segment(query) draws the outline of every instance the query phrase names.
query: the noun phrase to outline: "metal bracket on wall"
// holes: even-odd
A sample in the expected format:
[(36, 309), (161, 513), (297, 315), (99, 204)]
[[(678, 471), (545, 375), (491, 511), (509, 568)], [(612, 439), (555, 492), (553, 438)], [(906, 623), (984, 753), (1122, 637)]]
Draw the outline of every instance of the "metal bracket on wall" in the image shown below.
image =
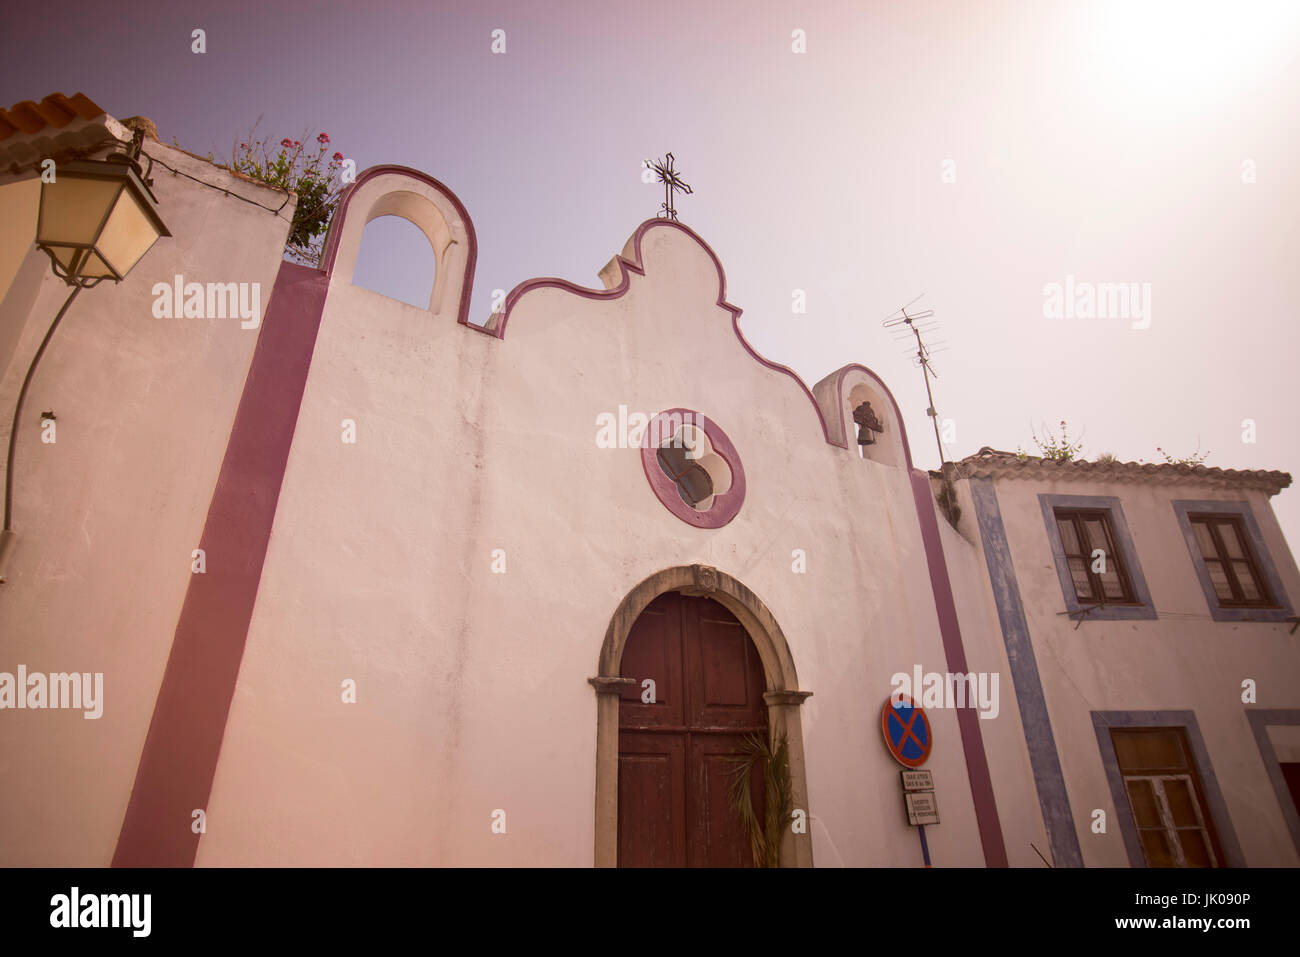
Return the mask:
[[(1074, 630), (1078, 630), (1085, 617), (1092, 612), (1106, 607), (1106, 603), (1102, 602), (1080, 607), (1078, 610), (1068, 610), (1056, 613), (1059, 615), (1068, 615), (1072, 620), (1076, 620), (1076, 626)], [(1079, 618), (1075, 619), (1076, 614)]]

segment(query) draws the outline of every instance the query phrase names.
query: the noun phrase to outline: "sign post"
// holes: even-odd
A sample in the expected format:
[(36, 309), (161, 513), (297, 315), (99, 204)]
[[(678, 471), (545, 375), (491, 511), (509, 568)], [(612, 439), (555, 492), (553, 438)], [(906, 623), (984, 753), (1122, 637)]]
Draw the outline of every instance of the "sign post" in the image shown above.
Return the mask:
[(925, 832), (925, 824), (939, 824), (932, 772), (917, 769), (929, 759), (933, 741), (931, 727), (924, 711), (906, 696), (899, 695), (896, 703), (893, 695), (884, 702), (881, 714), (882, 731), (887, 747), (894, 758), (907, 769), (900, 773), (909, 826), (917, 826), (925, 868), (932, 867)]

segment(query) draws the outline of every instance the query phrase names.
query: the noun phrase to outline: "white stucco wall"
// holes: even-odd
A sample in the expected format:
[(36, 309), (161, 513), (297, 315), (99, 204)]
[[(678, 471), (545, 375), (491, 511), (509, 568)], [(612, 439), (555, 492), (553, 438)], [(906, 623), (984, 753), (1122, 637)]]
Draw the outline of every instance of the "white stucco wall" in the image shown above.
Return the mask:
[[(812, 402), (794, 380), (757, 362), (740, 343), (718, 298), (719, 275), (705, 249), (681, 230), (651, 228), (643, 244), (645, 272), (620, 299), (589, 299), (558, 288), (534, 288), (515, 303), (503, 341), (363, 289), (336, 282), (326, 305), (198, 855), (198, 864), (356, 864), (591, 865), (593, 858), (596, 697), (590, 685), (609, 618), (625, 594), (650, 574), (671, 566), (706, 562), (742, 581), (765, 602), (788, 637), (802, 688), (815, 693), (802, 708), (814, 850), (818, 865), (920, 865), (918, 838), (904, 820), (897, 771), (882, 742), (878, 715), (893, 672), (942, 665), (943, 652), (907, 473), (826, 443)], [(717, 530), (694, 529), (670, 514), (650, 492), (637, 448), (598, 449), (596, 417), (621, 406), (649, 414), (680, 405), (703, 413), (723, 427), (743, 457), (748, 495), (736, 520)], [(954, 715), (933, 715), (937, 743), (930, 766), (941, 783), (944, 823), (928, 832), (937, 865), (983, 864)], [(343, 704), (340, 687), (348, 677), (357, 682), (357, 703)], [(495, 809), (507, 811), (507, 834), (490, 832)], [(793, 549), (807, 551), (807, 574), (792, 572)], [(357, 422), (356, 445), (341, 441), (343, 419)], [(493, 549), (505, 550), (507, 573), (492, 573)]]
[[(80, 294), (52, 339), (27, 396), (17, 451), (14, 527), (19, 537), (6, 585), (0, 586), (0, 671), (103, 672), (103, 717), (87, 721), (81, 711), (7, 710), (0, 714), (0, 865), (106, 866), (111, 861), (190, 575), (191, 551), (198, 543), (257, 336), (234, 320), (156, 319), (152, 312), (152, 284), (183, 274), (187, 281), (260, 282), (264, 310), (278, 269), (293, 204), (277, 216), (155, 165), (155, 192), (173, 237), (160, 239), (119, 286), (107, 282)], [(33, 290), (9, 290), (35, 299), (30, 311), (0, 310), (4, 322), (19, 323), (14, 354), (0, 383), (0, 444), (6, 443), (14, 402), (31, 357), (68, 293), (33, 247), (35, 221), (23, 245), (46, 266), (31, 273)], [(240, 180), (175, 149), (150, 141), (145, 150), (195, 177), (275, 208), (284, 195)], [(56, 443), (41, 444), (40, 415), (49, 409), (57, 413)], [(29, 184), (0, 186), (26, 195)]]

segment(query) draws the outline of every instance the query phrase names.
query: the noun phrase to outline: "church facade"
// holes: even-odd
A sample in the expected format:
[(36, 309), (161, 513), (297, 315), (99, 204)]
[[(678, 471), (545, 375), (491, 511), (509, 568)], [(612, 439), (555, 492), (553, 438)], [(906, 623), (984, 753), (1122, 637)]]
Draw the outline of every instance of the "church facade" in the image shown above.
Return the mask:
[[(0, 710), (0, 862), (17, 865), (725, 866), (754, 863), (754, 831), (733, 797), (738, 756), (758, 745), (783, 752), (753, 771), (750, 807), (765, 816), (764, 765), (789, 793), (763, 860), (789, 866), (1297, 865), (1300, 857), (1293, 774), (1300, 765), (1300, 675), (1291, 634), (1300, 576), (1268, 502), (1291, 478), (1278, 472), (1045, 463), (985, 451), (938, 476), (915, 467), (898, 407), (882, 378), (852, 362), (811, 386), (746, 343), (719, 255), (689, 227), (665, 218), (642, 222), (589, 288), (553, 278), (521, 282), (484, 325), (468, 315), (478, 241), (469, 212), (446, 186), (418, 170), (377, 166), (358, 175), (333, 218), (320, 269), (281, 262), (292, 207), (283, 194), (148, 138), (154, 190), (169, 230), (121, 283), (88, 291), (73, 304), (41, 364), (15, 441), (13, 538), (0, 587), (1, 672), (101, 676), (94, 719), (83, 709), (16, 706)], [(1, 143), (0, 401), (8, 412), (66, 290), (35, 245), (41, 159), (129, 138), (131, 131), (83, 97), (16, 106)], [(429, 239), (438, 267), (428, 308), (413, 307), (351, 284), (365, 223), (385, 214), (407, 218)], [(939, 823), (910, 824), (901, 783), (909, 737), (923, 747)], [(891, 753), (889, 703), (906, 695), (926, 713)], [(234, 285), (230, 308), (213, 315), (209, 289)]]

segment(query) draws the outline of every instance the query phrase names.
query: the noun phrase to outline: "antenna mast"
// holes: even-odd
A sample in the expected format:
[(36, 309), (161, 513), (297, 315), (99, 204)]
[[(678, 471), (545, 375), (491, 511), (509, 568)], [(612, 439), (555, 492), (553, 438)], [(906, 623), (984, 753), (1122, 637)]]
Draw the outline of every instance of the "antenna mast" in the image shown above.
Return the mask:
[[(909, 314), (907, 309), (923, 296), (918, 297), (882, 322), (882, 326), (894, 330), (894, 339), (901, 340), (914, 336), (916, 345), (914, 353), (910, 347), (902, 354), (911, 356), (913, 363), (922, 369), (929, 403), (926, 413), (932, 420), (941, 466), (948, 464), (940, 436), (937, 414), (929, 378), (939, 378), (929, 361), (934, 353), (945, 351), (945, 348), (934, 348), (927, 346), (922, 337), (922, 333), (935, 331), (938, 327), (933, 310), (929, 309)], [(946, 340), (938, 340), (933, 346), (943, 346)]]
[(931, 358), (934, 353), (946, 351), (946, 340), (939, 340), (928, 346), (921, 334), (935, 331), (939, 326), (932, 309), (909, 313), (908, 310), (925, 294), (921, 295), (882, 321), (884, 327), (893, 330), (894, 338), (899, 341), (911, 338), (915, 339), (915, 351), (910, 347), (903, 353), (910, 356), (913, 363), (922, 369), (929, 404), (925, 413), (931, 418), (940, 459), (944, 489), (937, 499), (954, 528), (960, 516), (952, 475), (954, 466), (948, 462), (941, 438), (930, 379), (938, 377), (931, 364)]

